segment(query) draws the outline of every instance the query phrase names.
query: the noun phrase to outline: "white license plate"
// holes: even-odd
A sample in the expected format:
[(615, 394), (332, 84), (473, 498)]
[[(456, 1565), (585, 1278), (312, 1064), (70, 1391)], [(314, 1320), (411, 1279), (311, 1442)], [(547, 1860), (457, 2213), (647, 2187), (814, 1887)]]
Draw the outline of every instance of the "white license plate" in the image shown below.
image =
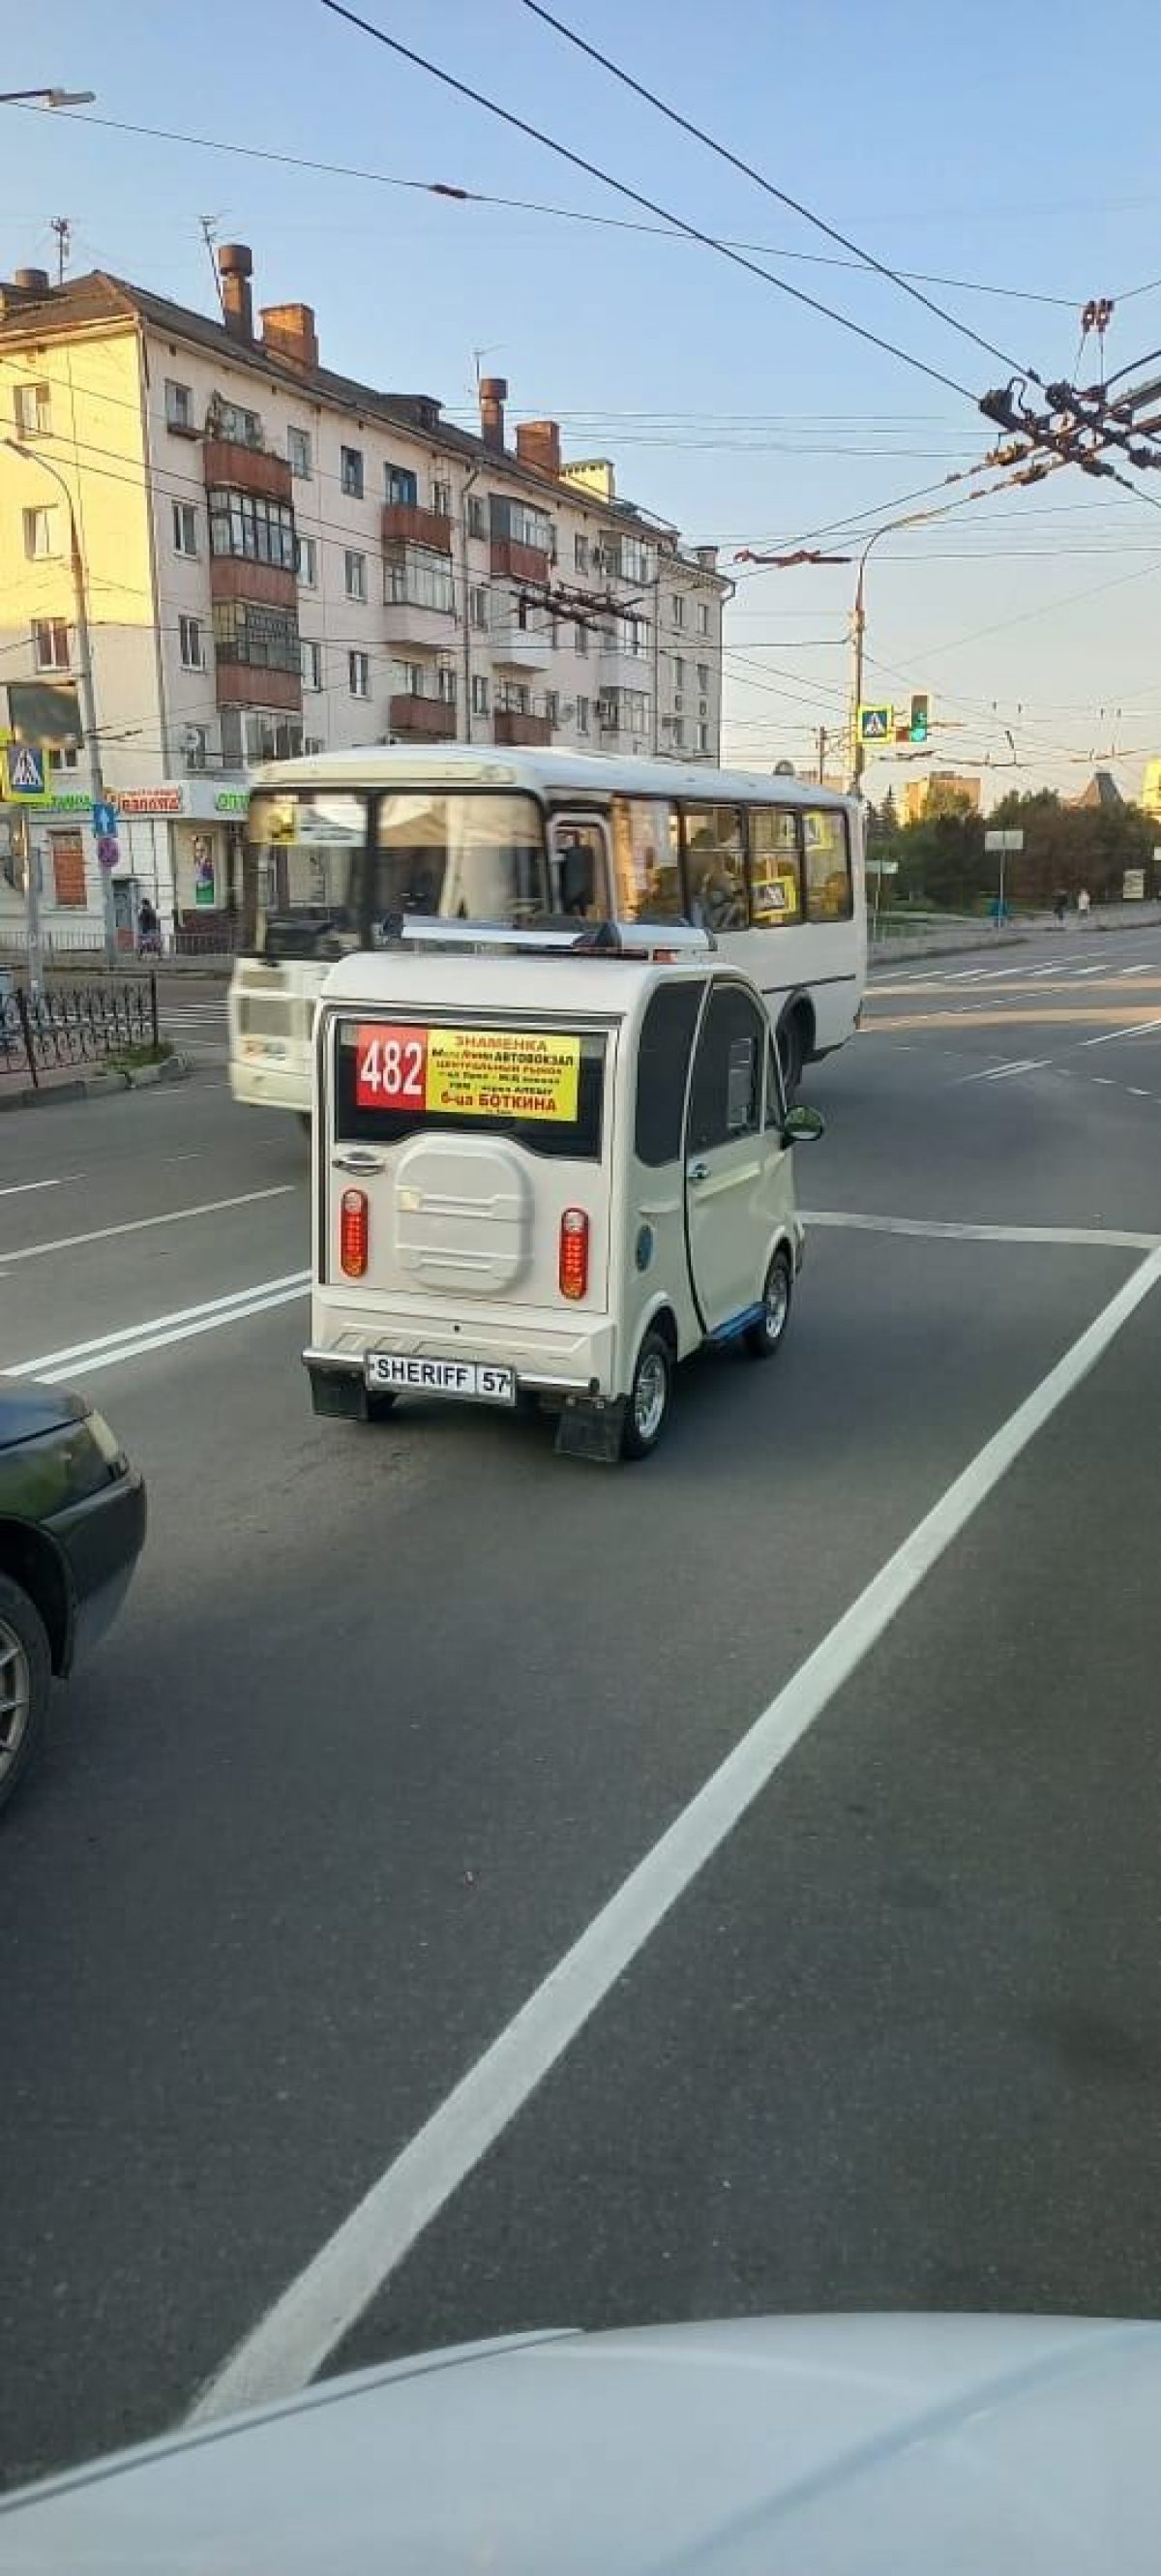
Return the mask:
[(368, 1387), (513, 1405), (516, 1397), (516, 1374), (511, 1367), (482, 1363), (370, 1352), (365, 1355), (365, 1376)]

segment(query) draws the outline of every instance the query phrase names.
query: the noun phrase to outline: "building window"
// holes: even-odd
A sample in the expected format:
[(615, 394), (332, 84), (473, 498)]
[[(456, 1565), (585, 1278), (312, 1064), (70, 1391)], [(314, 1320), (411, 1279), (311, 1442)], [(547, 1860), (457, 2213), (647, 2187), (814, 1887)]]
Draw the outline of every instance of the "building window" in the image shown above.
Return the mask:
[(258, 449), (262, 448), (263, 438), (261, 418), (257, 413), (216, 396), (212, 405), (211, 434), (220, 439)]
[(292, 475), (298, 479), (313, 479), (312, 443), (310, 434), (303, 429), (292, 426), (287, 430), (287, 454)]
[(364, 553), (348, 549), (345, 553), (345, 588), (348, 599), (366, 603), (367, 597), (366, 557)]
[(680, 716), (675, 716), (672, 721), (672, 741), (674, 748), (680, 749), (684, 747), (684, 719)]
[(58, 747), (50, 746), (48, 750), (48, 766), (51, 773), (76, 770), (79, 765), (79, 751), (75, 744)]
[(320, 691), (322, 687), (322, 649), (320, 643), (312, 639), (301, 638), (300, 642), (301, 658), (301, 679), (304, 690)]
[(697, 662), (697, 673), (698, 689), (703, 695), (709, 692), (709, 665), (704, 662)]
[(362, 499), (364, 491), (364, 465), (363, 450), (342, 444), (340, 451), (340, 482), (343, 493), (349, 497)]
[(685, 664), (684, 657), (676, 654), (673, 658), (673, 680), (675, 690), (679, 691), (684, 688), (685, 674)]
[(709, 725), (705, 722), (699, 722), (697, 730), (697, 745), (699, 753), (708, 754), (710, 750)]
[(590, 702), (587, 696), (580, 696), (576, 701), (575, 720), (578, 733), (584, 735), (589, 734), (590, 708)]
[(250, 668), (271, 669), (301, 674), (301, 656), (296, 610), (245, 601), (224, 601), (215, 603), (213, 611), (214, 641), (218, 662)]
[(295, 535), (295, 568), (300, 586), (314, 589), (317, 583), (317, 543), (313, 536)]
[(50, 388), (44, 383), (17, 385), (14, 394), (14, 414), (17, 433), (23, 439), (48, 435), (51, 431), (51, 411)]
[(418, 486), (416, 473), (387, 462), (384, 475), (386, 503), (391, 506), (416, 507), (418, 498)]
[(559, 693), (553, 688), (545, 692), (545, 714), (551, 726), (555, 729), (559, 725), (560, 709)]
[(606, 540), (603, 550), (603, 564), (605, 571), (622, 580), (645, 586), (652, 581), (654, 572), (653, 550), (642, 540), (626, 536), (613, 540)]
[(213, 488), (209, 494), (211, 554), (216, 557), (233, 557), (262, 563), (292, 571), (295, 567), (295, 536), (293, 511), (289, 504), (230, 488)]
[(203, 623), (199, 618), (185, 614), (179, 616), (179, 636), (180, 658), (183, 667), (189, 670), (204, 670), (206, 666)]
[(488, 591), (485, 585), (475, 585), (469, 591), (469, 614), (471, 625), (478, 630), (486, 630), (488, 623)]
[(194, 400), (192, 388), (186, 384), (166, 379), (165, 384), (165, 415), (168, 428), (176, 433), (191, 436), (198, 434), (194, 411)]
[(370, 692), (369, 669), (369, 654), (365, 651), (353, 650), (348, 652), (348, 678), (349, 692), (355, 699), (369, 699)]
[(698, 602), (698, 633), (704, 636), (709, 634), (710, 628), (710, 620), (708, 603)]
[(35, 664), (38, 670), (68, 670), (70, 658), (70, 635), (68, 623), (62, 619), (42, 619), (33, 620), (32, 631)]
[(579, 619), (575, 626), (575, 652), (582, 657), (587, 657), (589, 650), (589, 637), (587, 625)]
[(484, 502), (481, 496), (473, 495), (468, 498), (467, 515), (468, 533), (470, 537), (481, 539), (487, 535), (487, 519)]
[(546, 513), (505, 495), (491, 494), (490, 499), (490, 517), (491, 535), (494, 540), (507, 540), (550, 555), (555, 551), (555, 533), (553, 523)]
[(222, 749), (225, 766), (233, 769), (301, 756), (304, 748), (301, 718), (263, 711), (247, 712), (243, 721), (235, 709), (224, 709), (221, 716)]
[(431, 489), (432, 495), (431, 506), (434, 513), (439, 516), (450, 518), (452, 514), (452, 488), (449, 480), (433, 477)]
[(531, 712), (531, 693), (527, 684), (510, 682), (498, 685), (495, 704), (498, 712), (527, 715)]
[(577, 533), (574, 537), (574, 569), (579, 573), (587, 573), (589, 569), (589, 540), (587, 534)]
[(60, 552), (59, 522), (61, 513), (54, 505), (24, 509), (23, 514), (24, 550), (28, 559), (41, 560), (56, 557)]
[(671, 599), (671, 616), (674, 627), (683, 628), (685, 624), (685, 599), (683, 593), (676, 593)]
[(486, 715), (488, 711), (489, 691), (487, 676), (473, 675), (471, 685), (471, 705), (473, 714)]
[(172, 503), (174, 551), (180, 556), (196, 557), (198, 553), (197, 528), (197, 511), (194, 504), (177, 501)]
[(397, 544), (385, 553), (385, 593), (388, 604), (417, 606), (449, 614), (454, 613), (455, 602), (453, 574), (449, 558), (436, 550)]
[(209, 749), (209, 728), (205, 725), (194, 724), (183, 727), (183, 753), (185, 770), (190, 774), (204, 773), (208, 765)]

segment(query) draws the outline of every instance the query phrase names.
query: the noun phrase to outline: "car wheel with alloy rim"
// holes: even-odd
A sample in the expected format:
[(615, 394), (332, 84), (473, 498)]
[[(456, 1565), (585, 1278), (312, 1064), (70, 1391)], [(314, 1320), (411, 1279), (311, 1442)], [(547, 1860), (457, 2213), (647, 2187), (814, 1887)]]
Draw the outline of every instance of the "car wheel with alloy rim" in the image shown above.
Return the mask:
[(51, 1657), (47, 1634), (36, 1607), (21, 1587), (0, 1573), (0, 1808), (11, 1796), (33, 1756), (44, 1727), (51, 1685)]
[(658, 1444), (669, 1417), (673, 1382), (674, 1358), (670, 1343), (660, 1331), (650, 1330), (645, 1334), (638, 1355), (626, 1408), (622, 1433), (622, 1455), (629, 1459), (641, 1459), (651, 1454)]
[(793, 1274), (790, 1254), (784, 1244), (776, 1250), (769, 1267), (763, 1290), (760, 1316), (748, 1327), (743, 1337), (745, 1349), (755, 1359), (771, 1358), (780, 1346), (789, 1320), (793, 1293)]

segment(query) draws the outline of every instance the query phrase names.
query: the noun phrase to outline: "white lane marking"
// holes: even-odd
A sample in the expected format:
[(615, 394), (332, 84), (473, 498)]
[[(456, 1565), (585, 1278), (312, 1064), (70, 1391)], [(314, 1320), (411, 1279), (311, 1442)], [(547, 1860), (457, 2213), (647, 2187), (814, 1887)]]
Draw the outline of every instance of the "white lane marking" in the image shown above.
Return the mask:
[(1097, 964), (1077, 967), (1073, 970), (1074, 978), (1078, 979), (1108, 974), (1109, 969), (1102, 965)]
[(276, 1185), (211, 1202), (197, 1204), (172, 1211), (26, 1247), (0, 1255), (5, 1264), (33, 1259), (159, 1226), (163, 1226), (295, 1192), (295, 1184)]
[(1145, 1089), (1140, 1087), (1128, 1085), (1124, 1087), (1130, 1095), (1140, 1098), (1150, 1098), (1153, 1096)]
[(1161, 1028), (1161, 1017), (1152, 1017), (1147, 1020), (1134, 1023), (1126, 1027), (1104, 1032), (1080, 1043), (1085, 1047), (1093, 1047), (1121, 1041), (1146, 1034)]
[(8, 1368), (10, 1377), (42, 1378), (51, 1383), (67, 1379), (80, 1367), (87, 1376), (99, 1369), (117, 1365), (154, 1350), (204, 1333), (305, 1296), (310, 1286), (310, 1274), (305, 1271), (262, 1282), (188, 1309), (174, 1311), (84, 1343), (52, 1352)]
[(202, 2391), (191, 2413), (195, 2423), (289, 2396), (309, 2382), (415, 2242), (526, 2103), (673, 1907), (1023, 1451), (1097, 1362), (1161, 1277), (1161, 1250), (1154, 1251), (943, 1494), (577, 1938), (533, 1993)]
[(997, 1065), (986, 1068), (968, 1075), (955, 1078), (958, 1084), (984, 1081), (993, 1082), (1042, 1069), (1050, 1063), (1050, 1059), (1025, 1059), (1012, 1061), (1006, 1060)]
[(1089, 1077), (1093, 1082), (1101, 1087), (1120, 1087), (1112, 1077), (1099, 1077)]
[(1119, 974), (1128, 975), (1155, 974), (1158, 970), (1153, 962), (1146, 962), (1123, 967), (1117, 970)]
[(0, 1186), (0, 1198), (53, 1188), (64, 1185), (64, 1182), (80, 1177), (69, 1175), (58, 1178), (45, 1178), (21, 1184)]
[(840, 1211), (803, 1211), (799, 1214), (807, 1228), (835, 1228), (938, 1239), (1035, 1244), (1053, 1244), (1151, 1251), (1161, 1248), (1161, 1233), (1094, 1228), (994, 1224), (910, 1219)]

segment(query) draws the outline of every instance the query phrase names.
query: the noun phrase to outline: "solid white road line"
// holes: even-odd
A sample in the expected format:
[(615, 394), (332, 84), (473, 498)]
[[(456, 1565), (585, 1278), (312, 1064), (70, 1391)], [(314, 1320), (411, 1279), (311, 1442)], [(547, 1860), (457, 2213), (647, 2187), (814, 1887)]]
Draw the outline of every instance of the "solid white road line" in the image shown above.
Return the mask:
[(204, 2389), (191, 2413), (195, 2423), (291, 2395), (309, 2382), (413, 2245), (515, 2117), (803, 1736), (850, 1678), (922, 1582), (1036, 1435), (1098, 1361), (1161, 1278), (1161, 1250), (1156, 1250), (1137, 1270), (933, 1506), (485, 2051)]
[(1050, 1063), (1050, 1059), (1023, 1059), (1019, 1060), (1008, 1060), (955, 1079), (957, 1085), (983, 1081), (992, 1082), (1042, 1069)]
[(64, 1185), (64, 1181), (75, 1176), (63, 1176), (59, 1178), (45, 1178), (25, 1183), (0, 1187), (0, 1198), (35, 1191), (39, 1191)]
[(1152, 1233), (1095, 1228), (992, 1224), (899, 1218), (849, 1212), (799, 1210), (806, 1228), (835, 1228), (938, 1239), (1095, 1247), (1149, 1251), (1161, 1249), (1161, 1231)]
[(1147, 1020), (1134, 1023), (1126, 1027), (1104, 1032), (1080, 1043), (1087, 1048), (1120, 1041), (1147, 1034), (1161, 1028), (1161, 1017), (1152, 1017)]
[(0, 1253), (0, 1261), (6, 1269), (12, 1263), (28, 1260), (148, 1229), (163, 1226), (295, 1192), (295, 1184), (272, 1186), (207, 1203), (202, 1203), (19, 1249)]
[(9, 1376), (63, 1382), (81, 1370), (86, 1378), (96, 1370), (109, 1367), (304, 1297), (310, 1286), (310, 1274), (304, 1271), (255, 1284), (188, 1309), (174, 1311), (67, 1348), (60, 1349), (8, 1368)]

